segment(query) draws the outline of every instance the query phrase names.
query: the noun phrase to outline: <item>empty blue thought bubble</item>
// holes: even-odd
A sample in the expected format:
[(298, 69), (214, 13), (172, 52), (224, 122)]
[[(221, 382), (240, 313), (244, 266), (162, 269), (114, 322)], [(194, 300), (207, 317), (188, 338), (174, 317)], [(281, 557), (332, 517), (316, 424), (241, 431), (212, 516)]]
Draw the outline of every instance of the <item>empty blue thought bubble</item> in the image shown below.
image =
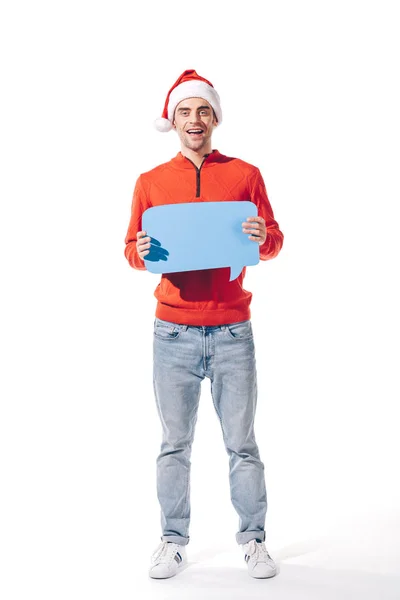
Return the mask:
[(163, 205), (149, 208), (142, 214), (142, 228), (151, 239), (150, 253), (144, 258), (146, 269), (153, 273), (167, 273), (227, 267), (231, 267), (230, 282), (241, 273), (244, 266), (255, 265), (259, 262), (259, 244), (242, 231), (242, 224), (249, 216), (257, 216), (257, 206), (249, 201), (221, 201), (219, 202), (197, 202)]

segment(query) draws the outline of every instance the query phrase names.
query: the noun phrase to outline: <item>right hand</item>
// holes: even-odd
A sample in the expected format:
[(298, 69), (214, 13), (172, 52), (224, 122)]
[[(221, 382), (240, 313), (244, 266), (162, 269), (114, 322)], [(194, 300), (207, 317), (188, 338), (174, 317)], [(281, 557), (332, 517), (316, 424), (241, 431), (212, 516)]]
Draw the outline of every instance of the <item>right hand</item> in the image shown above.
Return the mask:
[(151, 245), (150, 242), (151, 237), (144, 237), (146, 236), (146, 232), (145, 231), (141, 231), (137, 233), (137, 238), (136, 247), (139, 257), (143, 260), (146, 255), (149, 254)]

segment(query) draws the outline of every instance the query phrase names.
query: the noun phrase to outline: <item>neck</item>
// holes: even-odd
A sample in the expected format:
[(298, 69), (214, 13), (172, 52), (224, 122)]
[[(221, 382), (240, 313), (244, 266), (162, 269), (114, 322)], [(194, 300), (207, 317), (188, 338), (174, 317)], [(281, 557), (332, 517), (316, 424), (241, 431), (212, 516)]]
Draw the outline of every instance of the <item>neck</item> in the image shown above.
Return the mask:
[(211, 141), (207, 146), (202, 148), (198, 150), (200, 151), (195, 151), (186, 147), (182, 145), (181, 148), (181, 154), (190, 160), (199, 168), (204, 160), (204, 156), (209, 154), (212, 152)]

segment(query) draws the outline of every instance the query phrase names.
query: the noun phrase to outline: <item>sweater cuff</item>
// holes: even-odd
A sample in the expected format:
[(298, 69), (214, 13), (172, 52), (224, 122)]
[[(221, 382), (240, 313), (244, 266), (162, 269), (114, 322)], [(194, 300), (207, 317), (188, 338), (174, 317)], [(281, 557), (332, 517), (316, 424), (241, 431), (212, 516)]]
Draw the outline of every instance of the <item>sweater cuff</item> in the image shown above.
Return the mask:
[(139, 256), (136, 249), (136, 242), (131, 243), (133, 244), (128, 244), (125, 249), (125, 255), (131, 267), (140, 270), (147, 270), (144, 262)]

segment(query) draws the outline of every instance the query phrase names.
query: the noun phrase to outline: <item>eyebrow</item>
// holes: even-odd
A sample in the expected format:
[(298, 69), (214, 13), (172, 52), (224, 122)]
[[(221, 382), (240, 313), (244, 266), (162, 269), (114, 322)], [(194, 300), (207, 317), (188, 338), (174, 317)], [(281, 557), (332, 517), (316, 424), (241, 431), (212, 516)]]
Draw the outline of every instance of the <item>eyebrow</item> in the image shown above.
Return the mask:
[[(178, 110), (178, 112), (189, 110), (191, 109), (188, 107), (180, 107)], [(197, 108), (197, 110), (207, 109), (210, 110), (210, 107), (205, 105)]]

